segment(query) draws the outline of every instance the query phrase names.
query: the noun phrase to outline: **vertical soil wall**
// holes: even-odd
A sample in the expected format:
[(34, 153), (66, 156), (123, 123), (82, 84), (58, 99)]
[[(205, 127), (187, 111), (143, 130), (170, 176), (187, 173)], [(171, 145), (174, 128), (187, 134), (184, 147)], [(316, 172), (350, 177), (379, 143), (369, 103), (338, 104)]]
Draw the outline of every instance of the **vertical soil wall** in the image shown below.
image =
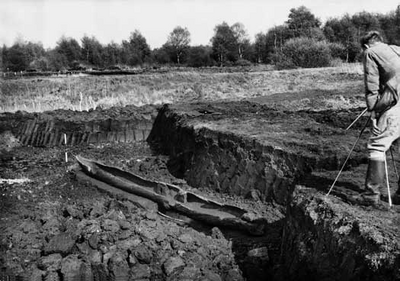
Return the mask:
[(273, 201), (280, 204), (285, 204), (288, 196), (292, 193), (294, 183), (305, 174), (310, 171), (312, 162), (294, 153), (286, 152), (276, 147), (263, 145), (255, 139), (245, 138), (224, 132), (220, 132), (204, 128), (197, 130), (185, 123), (185, 117), (177, 114), (166, 106), (162, 108), (154, 123), (153, 129), (149, 136), (148, 141), (156, 146), (161, 152), (171, 157), (170, 166), (171, 173), (178, 177), (183, 177), (192, 187), (207, 187), (220, 192), (268, 202)]
[(116, 142), (127, 143), (138, 141), (145, 141), (150, 133), (157, 112), (154, 107), (146, 107), (140, 108), (133, 106), (111, 108), (108, 110), (93, 110), (86, 112), (82, 112), (67, 110), (59, 110), (51, 112), (39, 113), (34, 113), (18, 112), (14, 114), (3, 114), (1, 117), (1, 130), (10, 130), (20, 141), (23, 145), (40, 146), (54, 146), (65, 145), (65, 141), (69, 145), (108, 143), (112, 143)]

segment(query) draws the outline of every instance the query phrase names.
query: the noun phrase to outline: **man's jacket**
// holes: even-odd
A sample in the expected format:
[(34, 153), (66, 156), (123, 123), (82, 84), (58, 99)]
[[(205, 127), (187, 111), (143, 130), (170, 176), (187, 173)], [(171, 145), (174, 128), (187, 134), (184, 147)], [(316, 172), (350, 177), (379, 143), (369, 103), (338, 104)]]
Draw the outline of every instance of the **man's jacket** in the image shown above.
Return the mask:
[(364, 78), (366, 93), (366, 99), (368, 110), (373, 110), (378, 98), (379, 94), (383, 92), (386, 87), (389, 87), (393, 90), (400, 92), (400, 55), (400, 47), (392, 45), (388, 45), (381, 42), (376, 42), (364, 51)]

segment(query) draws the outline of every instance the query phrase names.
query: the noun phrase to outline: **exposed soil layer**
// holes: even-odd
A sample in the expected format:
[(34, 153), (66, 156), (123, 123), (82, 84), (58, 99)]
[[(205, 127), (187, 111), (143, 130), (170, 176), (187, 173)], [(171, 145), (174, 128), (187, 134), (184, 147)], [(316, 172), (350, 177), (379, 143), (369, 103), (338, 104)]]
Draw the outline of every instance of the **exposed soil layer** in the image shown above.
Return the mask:
[[(399, 221), (398, 208), (375, 210), (349, 204), (345, 199), (348, 193), (358, 192), (363, 180), (366, 161), (365, 152), (365, 137), (355, 146), (352, 156), (331, 196), (324, 196), (353, 145), (366, 118), (362, 118), (351, 130), (344, 130), (362, 110), (342, 111), (284, 111), (270, 108), (258, 102), (242, 101), (167, 105), (158, 110), (154, 107), (140, 108), (128, 107), (82, 113), (66, 111), (37, 114), (1, 114), (0, 120), (3, 143), (1, 153), (1, 179), (29, 179), (25, 182), (1, 181), (0, 263), (3, 276), (10, 275), (24, 277), (28, 280), (72, 280), (77, 277), (86, 280), (244, 280), (339, 280), (394, 280), (399, 278)], [(157, 213), (159, 205), (149, 202), (145, 211), (135, 200), (121, 195), (100, 193), (91, 182), (77, 178), (71, 167), (76, 164), (72, 157), (79, 154), (148, 178), (174, 184), (215, 200), (255, 211), (265, 218), (267, 232), (259, 238), (239, 231), (164, 217)], [(141, 138), (128, 137), (130, 131), (141, 131)], [(394, 172), (390, 173), (391, 184), (395, 181)], [(18, 136), (23, 146), (12, 138)], [(67, 137), (67, 146), (63, 141), (64, 133)], [(65, 163), (66, 152), (69, 157)]]
[(152, 124), (157, 112), (155, 107), (150, 106), (138, 108), (134, 106), (129, 106), (125, 107), (115, 107), (105, 111), (101, 110), (92, 110), (88, 112), (78, 112), (70, 110), (60, 110), (38, 114), (29, 114), (25, 112), (18, 112), (14, 114), (3, 114), (2, 119), (4, 124), (9, 118), (9, 122), (3, 125), (5, 129), (11, 130), (16, 137), (20, 140), (23, 145), (43, 146), (73, 145), (94, 143), (119, 142), (128, 143), (146, 140), (152, 128)]

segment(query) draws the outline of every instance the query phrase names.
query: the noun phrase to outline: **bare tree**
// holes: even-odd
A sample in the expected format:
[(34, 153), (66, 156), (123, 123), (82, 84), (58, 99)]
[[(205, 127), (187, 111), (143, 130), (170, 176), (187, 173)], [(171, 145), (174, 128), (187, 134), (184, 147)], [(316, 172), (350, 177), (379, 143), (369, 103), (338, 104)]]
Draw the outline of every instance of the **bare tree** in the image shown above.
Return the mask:
[(249, 42), (249, 37), (245, 28), (243, 24), (239, 22), (237, 22), (231, 26), (231, 29), (237, 42), (238, 54), (239, 58), (242, 59), (243, 57), (243, 46), (247, 43)]
[(237, 42), (233, 32), (230, 26), (225, 22), (221, 24), (217, 25), (214, 29), (215, 35), (211, 38), (212, 50), (212, 54), (215, 60), (222, 66), (228, 61), (232, 62), (236, 61), (238, 56), (237, 51)]
[(180, 64), (181, 57), (183, 53), (189, 46), (191, 40), (190, 37), (190, 33), (187, 28), (183, 28), (179, 26), (176, 26), (173, 31), (169, 34), (167, 44), (168, 45), (174, 50), (176, 57), (177, 63)]

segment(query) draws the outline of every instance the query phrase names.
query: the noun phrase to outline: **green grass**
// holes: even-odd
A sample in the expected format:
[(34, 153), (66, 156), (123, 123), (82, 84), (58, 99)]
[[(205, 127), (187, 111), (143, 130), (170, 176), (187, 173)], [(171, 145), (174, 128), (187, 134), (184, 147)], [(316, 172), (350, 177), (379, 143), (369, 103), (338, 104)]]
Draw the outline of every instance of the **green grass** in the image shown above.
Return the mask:
[[(1, 84), (0, 103), (0, 112), (14, 112), (20, 110), (31, 112), (39, 112), (57, 109), (87, 110), (98, 107), (106, 108), (115, 106), (155, 104), (200, 101), (207, 101), (224, 99), (231, 100), (273, 96), (280, 97), (279, 103), (287, 108), (295, 109), (300, 105), (305, 108), (318, 101), (319, 106), (329, 108), (356, 107), (360, 100), (354, 101), (353, 97), (363, 93), (362, 72), (360, 64), (342, 64), (335, 67), (315, 69), (304, 69), (277, 71), (214, 73), (210, 71), (195, 71), (158, 73), (124, 76), (82, 76), (26, 78), (3, 80)], [(328, 93), (323, 97), (317, 93)]]

